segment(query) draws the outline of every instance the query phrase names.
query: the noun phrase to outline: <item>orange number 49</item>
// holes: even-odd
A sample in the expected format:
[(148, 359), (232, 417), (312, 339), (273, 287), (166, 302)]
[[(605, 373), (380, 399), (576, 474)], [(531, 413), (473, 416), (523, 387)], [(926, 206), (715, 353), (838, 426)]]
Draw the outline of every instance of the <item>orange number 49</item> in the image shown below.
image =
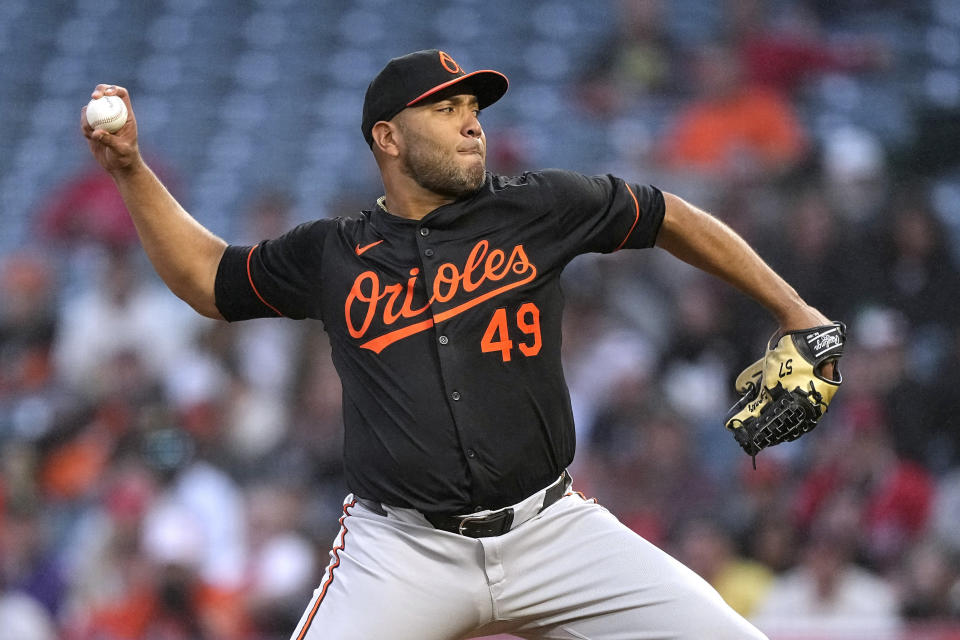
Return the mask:
[[(505, 308), (499, 308), (494, 313), (487, 327), (481, 340), (481, 349), (483, 353), (500, 351), (503, 362), (511, 361), (511, 354), (514, 344), (509, 335), (507, 312)], [(533, 302), (527, 302), (520, 306), (516, 314), (516, 325), (519, 330), (528, 337), (527, 341), (519, 343), (518, 347), (523, 355), (529, 357), (537, 355), (541, 349), (542, 343), (540, 327), (540, 310)]]

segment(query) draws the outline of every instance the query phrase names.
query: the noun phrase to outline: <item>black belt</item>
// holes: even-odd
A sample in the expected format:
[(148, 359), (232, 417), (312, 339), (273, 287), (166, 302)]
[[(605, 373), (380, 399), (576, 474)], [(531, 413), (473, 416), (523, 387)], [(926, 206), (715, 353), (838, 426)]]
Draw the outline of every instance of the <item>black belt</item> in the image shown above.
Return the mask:
[[(452, 516), (432, 514), (422, 514), (437, 529), (473, 538), (498, 536), (510, 531), (514, 518), (514, 510), (511, 506), (491, 513), (482, 515), (468, 515)], [(541, 512), (559, 500), (565, 493), (568, 475), (565, 470), (560, 478), (545, 491), (543, 503), (537, 513)]]

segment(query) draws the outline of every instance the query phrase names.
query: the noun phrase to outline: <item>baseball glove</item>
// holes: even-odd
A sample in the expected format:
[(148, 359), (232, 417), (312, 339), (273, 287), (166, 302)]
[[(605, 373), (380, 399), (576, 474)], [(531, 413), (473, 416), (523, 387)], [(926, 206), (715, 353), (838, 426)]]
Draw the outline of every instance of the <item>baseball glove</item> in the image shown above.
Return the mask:
[[(756, 455), (763, 449), (784, 442), (793, 441), (814, 428), (827, 409), (842, 381), (836, 361), (842, 356), (846, 333), (846, 326), (839, 321), (832, 324), (775, 334), (769, 342), (764, 357), (746, 368), (736, 379), (734, 388), (741, 397), (726, 415), (725, 424), (745, 452), (753, 458), (753, 464), (756, 469)], [(833, 380), (822, 376), (822, 366), (831, 360), (834, 364)]]

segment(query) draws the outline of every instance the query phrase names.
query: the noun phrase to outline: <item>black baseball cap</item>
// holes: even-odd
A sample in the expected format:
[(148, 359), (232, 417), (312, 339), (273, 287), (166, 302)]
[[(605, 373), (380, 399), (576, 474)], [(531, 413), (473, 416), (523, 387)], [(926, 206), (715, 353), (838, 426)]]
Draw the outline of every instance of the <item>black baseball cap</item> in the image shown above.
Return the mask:
[(480, 70), (466, 73), (448, 53), (435, 49), (416, 52), (392, 59), (371, 82), (366, 91), (363, 109), (362, 131), (368, 145), (372, 147), (372, 128), (379, 121), (389, 121), (401, 111), (450, 87), (455, 86), (462, 91), (476, 96), (481, 109), (493, 104), (508, 90), (508, 79), (501, 73), (491, 70)]

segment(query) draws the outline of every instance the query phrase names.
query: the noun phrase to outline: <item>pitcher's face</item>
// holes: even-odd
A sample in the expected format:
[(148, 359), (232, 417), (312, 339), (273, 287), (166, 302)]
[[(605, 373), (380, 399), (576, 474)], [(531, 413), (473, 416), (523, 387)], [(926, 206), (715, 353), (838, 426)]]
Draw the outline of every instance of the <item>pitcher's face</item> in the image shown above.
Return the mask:
[(397, 120), (402, 139), (401, 158), (404, 172), (422, 187), (443, 196), (457, 198), (475, 192), (483, 183), (485, 175), (486, 139), (478, 118), (479, 110), (475, 95), (457, 95), (406, 109)]

